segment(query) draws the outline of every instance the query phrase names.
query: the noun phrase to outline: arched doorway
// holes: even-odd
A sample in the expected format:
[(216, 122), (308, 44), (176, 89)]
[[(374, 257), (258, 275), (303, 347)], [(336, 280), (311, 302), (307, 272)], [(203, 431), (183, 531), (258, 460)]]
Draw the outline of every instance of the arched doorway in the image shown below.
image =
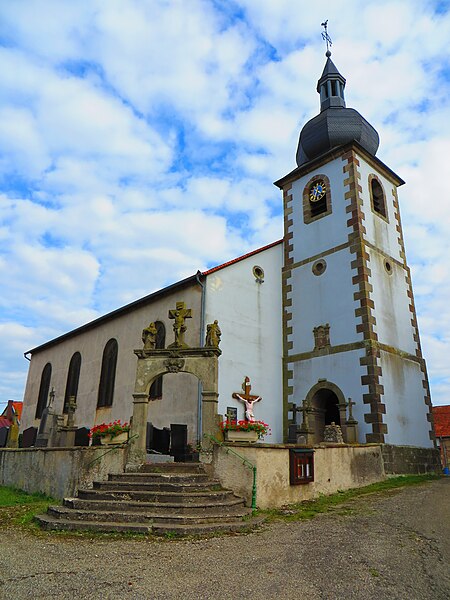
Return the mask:
[(133, 395), (133, 410), (131, 436), (132, 441), (128, 457), (127, 468), (131, 468), (145, 462), (149, 396), (149, 391), (154, 381), (161, 375), (185, 373), (195, 376), (202, 386), (201, 391), (201, 409), (200, 414), (202, 439), (209, 434), (216, 434), (218, 430), (217, 412), (218, 396), (218, 359), (222, 351), (217, 347), (185, 348), (180, 347), (174, 348), (170, 347), (166, 349), (134, 350), (138, 360), (136, 371), (135, 389)]
[(340, 426), (345, 438), (345, 397), (337, 385), (327, 381), (323, 381), (312, 387), (307, 396), (306, 402), (310, 407), (311, 412), (310, 421), (310, 425), (314, 431), (314, 442), (318, 443), (324, 440), (324, 427), (333, 423)]

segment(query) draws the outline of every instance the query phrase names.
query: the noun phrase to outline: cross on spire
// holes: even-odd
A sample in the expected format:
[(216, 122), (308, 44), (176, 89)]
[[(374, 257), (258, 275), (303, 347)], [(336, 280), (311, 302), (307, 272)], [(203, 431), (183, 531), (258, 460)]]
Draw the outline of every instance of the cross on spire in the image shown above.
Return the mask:
[(322, 28), (324, 26), (324, 30), (321, 34), (322, 38), (326, 43), (327, 47), (326, 56), (329, 57), (331, 56), (331, 52), (329, 48), (332, 46), (332, 41), (328, 33), (327, 29), (328, 19), (321, 23)]

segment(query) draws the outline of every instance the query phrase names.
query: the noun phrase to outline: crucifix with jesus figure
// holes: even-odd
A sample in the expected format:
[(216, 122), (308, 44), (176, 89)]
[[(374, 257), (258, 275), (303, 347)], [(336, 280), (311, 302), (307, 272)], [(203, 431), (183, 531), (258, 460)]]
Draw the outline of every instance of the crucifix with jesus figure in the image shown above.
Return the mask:
[(245, 406), (245, 417), (247, 421), (251, 422), (255, 421), (253, 410), (253, 405), (258, 402), (262, 400), (262, 396), (252, 395), (251, 392), (251, 387), (250, 380), (248, 376), (246, 376), (242, 385), (243, 393), (233, 393), (232, 397), (239, 400), (243, 402)]

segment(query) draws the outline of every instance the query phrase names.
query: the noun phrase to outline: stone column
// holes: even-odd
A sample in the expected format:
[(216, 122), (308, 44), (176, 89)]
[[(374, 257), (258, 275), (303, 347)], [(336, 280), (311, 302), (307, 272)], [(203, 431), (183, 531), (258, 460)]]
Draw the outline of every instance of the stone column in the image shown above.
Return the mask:
[(346, 427), (346, 437), (345, 439), (347, 443), (358, 443), (358, 422), (353, 416), (352, 408), (356, 403), (350, 398), (348, 398), (348, 404), (349, 413), (348, 418), (345, 423)]
[(340, 424), (341, 429), (343, 436), (344, 441), (348, 443), (347, 424), (346, 426), (347, 418), (347, 404), (344, 400), (344, 402), (338, 404), (337, 406), (339, 410)]
[(146, 443), (147, 427), (148, 405), (148, 393), (133, 393), (133, 412), (130, 435), (130, 447), (126, 469), (131, 471), (146, 462)]
[(217, 436), (219, 432), (218, 421), (218, 392), (214, 391), (208, 391), (202, 390), (202, 440), (204, 441), (204, 445), (207, 446), (211, 443), (209, 439), (204, 437), (205, 434)]

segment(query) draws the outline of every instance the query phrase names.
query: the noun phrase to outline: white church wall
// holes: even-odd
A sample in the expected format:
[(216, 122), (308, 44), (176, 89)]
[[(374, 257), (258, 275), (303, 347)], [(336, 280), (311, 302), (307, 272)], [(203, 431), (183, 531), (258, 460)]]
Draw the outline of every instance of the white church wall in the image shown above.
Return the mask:
[(429, 437), (430, 426), (427, 420), (428, 408), (424, 401), (424, 389), (422, 385), (423, 376), (418, 363), (403, 358), (394, 354), (381, 351), (382, 383), (384, 387), (383, 401), (386, 408), (385, 422), (388, 423), (388, 431), (385, 441), (389, 444), (425, 447), (432, 447), (432, 442)]
[[(239, 420), (244, 418), (244, 408), (242, 403), (232, 398), (232, 392), (239, 392), (246, 375), (250, 378), (253, 393), (262, 396), (263, 400), (254, 406), (255, 419), (267, 421), (272, 430), (272, 435), (265, 440), (273, 443), (282, 442), (282, 321), (281, 288), (282, 244), (280, 244), (207, 275), (206, 284), (205, 319), (206, 324), (218, 319), (222, 334), (221, 345), (222, 355), (219, 360), (219, 413), (225, 415), (228, 407), (237, 407)], [(264, 271), (264, 283), (258, 283), (252, 271), (254, 266), (260, 266)]]
[[(187, 321), (186, 343), (197, 347), (200, 340), (200, 314), (201, 294), (200, 285), (191, 285), (152, 300), (148, 304), (131, 309), (89, 329), (82, 331), (32, 355), (24, 398), (24, 406), (21, 425), (21, 430), (31, 426), (38, 427), (40, 421), (34, 418), (35, 414), (42, 371), (47, 361), (52, 364), (52, 373), (50, 386), (55, 388), (54, 410), (62, 413), (68, 370), (71, 357), (77, 350), (81, 355), (81, 367), (77, 398), (76, 425), (90, 427), (95, 424), (116, 420), (129, 421), (132, 411), (132, 395), (134, 388), (137, 358), (132, 350), (142, 348), (141, 331), (152, 321), (162, 321), (166, 329), (166, 346), (173, 342), (172, 323), (168, 318), (168, 310), (175, 307), (175, 301), (183, 301), (193, 310), (193, 318)], [(189, 436), (195, 439), (197, 424), (197, 379), (188, 375), (180, 375), (179, 379), (165, 377), (163, 383), (163, 399), (155, 402), (151, 409), (151, 415), (157, 415), (158, 423), (168, 425), (188, 416)], [(119, 342), (113, 403), (111, 407), (96, 408), (103, 352), (106, 342), (113, 337)], [(174, 412), (174, 400), (182, 394), (186, 406), (180, 412)]]
[(358, 306), (353, 296), (355, 289), (352, 283), (352, 272), (350, 266), (353, 257), (347, 248), (326, 256), (327, 269), (318, 277), (312, 271), (312, 261), (291, 270), (292, 293), (287, 296), (293, 298), (292, 314), (295, 325), (289, 340), (293, 342), (292, 355), (314, 350), (314, 342), (313, 327), (330, 323), (330, 344), (334, 346), (363, 340), (362, 333), (356, 332), (355, 321), (355, 310)]
[[(403, 262), (400, 253), (401, 249), (398, 240), (399, 234), (396, 228), (397, 224), (394, 213), (394, 201), (393, 190), (395, 190), (395, 185), (388, 180), (379, 170), (376, 170), (358, 153), (358, 159), (360, 163), (358, 169), (361, 175), (360, 184), (362, 189), (360, 195), (363, 201), (363, 205), (362, 209), (365, 215), (364, 224), (366, 231), (364, 236), (367, 241), (378, 248), (380, 248), (388, 255), (398, 261)], [(369, 175), (376, 175), (383, 187), (385, 198), (387, 214), (387, 221), (372, 210), (369, 187)]]
[(379, 342), (399, 349), (410, 354), (415, 355), (417, 344), (414, 338), (415, 331), (411, 323), (412, 314), (409, 309), (410, 301), (408, 295), (408, 285), (406, 281), (404, 268), (394, 261), (390, 261), (390, 269), (389, 274), (385, 267), (385, 257), (378, 252), (368, 248), (371, 273), (370, 281), (373, 287), (371, 297), (374, 302), (372, 313), (376, 320), (374, 327)]
[[(342, 392), (346, 399), (350, 398), (356, 403), (353, 407), (353, 416), (358, 422), (359, 441), (363, 444), (366, 440), (365, 434), (371, 432), (371, 426), (365, 423), (364, 416), (370, 410), (363, 402), (362, 394), (366, 392), (366, 388), (361, 386), (361, 376), (366, 375), (366, 369), (360, 365), (360, 359), (366, 355), (364, 349), (357, 349), (352, 351), (336, 353), (290, 363), (290, 367), (293, 371), (293, 379), (288, 382), (294, 387), (295, 393), (292, 399), (298, 406), (302, 404), (308, 393), (319, 381), (325, 380), (336, 385)], [(298, 417), (300, 424), (302, 417)]]
[[(348, 230), (346, 224), (349, 215), (345, 212), (347, 202), (344, 198), (344, 189), (342, 171), (342, 161), (338, 159), (323, 165), (300, 178), (292, 184), (291, 192), (293, 197), (292, 230), (295, 242), (292, 254), (294, 264), (307, 258), (320, 254), (346, 242), (348, 238)], [(330, 181), (332, 213), (309, 224), (304, 224), (303, 209), (303, 190), (312, 177), (319, 174), (325, 174)]]

